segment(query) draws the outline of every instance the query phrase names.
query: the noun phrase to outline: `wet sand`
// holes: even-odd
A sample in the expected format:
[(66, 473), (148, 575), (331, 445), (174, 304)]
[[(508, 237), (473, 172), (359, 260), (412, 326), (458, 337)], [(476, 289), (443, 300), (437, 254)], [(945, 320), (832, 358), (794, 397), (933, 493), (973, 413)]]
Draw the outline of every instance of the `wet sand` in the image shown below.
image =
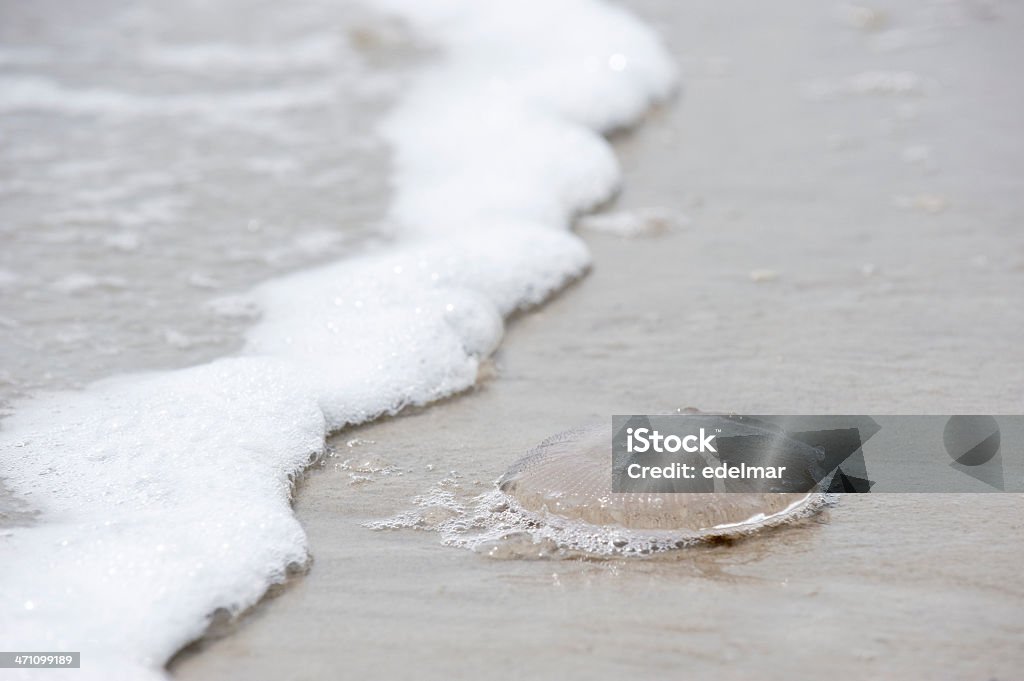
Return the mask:
[[(1024, 9), (1007, 4), (892, 3), (880, 31), (820, 3), (694, 3), (688, 8), (645, 0), (630, 4), (661, 29), (683, 65), (684, 92), (639, 129), (616, 139), (627, 185), (614, 210), (662, 206), (690, 223), (667, 233), (634, 240), (586, 234), (595, 259), (592, 273), (551, 302), (512, 321), (492, 368), (476, 390), (433, 407), (342, 433), (331, 442), (336, 452), (299, 484), (294, 504), (314, 554), (311, 569), (230, 627), (230, 635), (198, 643), (174, 659), (170, 671), (180, 679), (469, 678), (806, 678), (1014, 679), (1024, 667), (1024, 495), (851, 494), (813, 521), (731, 545), (691, 549), (647, 560), (565, 561), (498, 560), (442, 545), (436, 532), (370, 530), (362, 525), (411, 508), (410, 499), (456, 473), (449, 487), (462, 499), (486, 489), (523, 451), (553, 433), (590, 418), (687, 406), (752, 413), (1020, 413), (1024, 395), (1022, 195), (1024, 95), (1008, 85), (1023, 55)], [(913, 73), (920, 87), (894, 93), (891, 80), (855, 77), (871, 73)], [(347, 460), (380, 459), (400, 469), (391, 474), (353, 472)]]

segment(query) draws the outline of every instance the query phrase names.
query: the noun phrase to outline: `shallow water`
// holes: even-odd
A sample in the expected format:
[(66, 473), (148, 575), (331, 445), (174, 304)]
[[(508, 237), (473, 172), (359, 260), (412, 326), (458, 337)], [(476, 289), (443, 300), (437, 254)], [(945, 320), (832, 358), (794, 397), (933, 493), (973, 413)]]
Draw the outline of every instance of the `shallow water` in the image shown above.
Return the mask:
[(191, 365), (238, 349), (255, 307), (237, 295), (273, 275), (358, 252), (368, 240), (383, 238), (382, 218), (387, 188), (387, 152), (373, 128), (400, 85), (403, 60), (415, 47), (409, 34), (394, 23), (351, 3), (196, 2), (90, 3), (45, 0), (4, 5), (0, 22), (0, 191), (4, 207), (0, 236), (0, 403), (44, 389), (75, 386), (116, 373)]
[[(241, 354), (170, 371), (122, 376), (18, 402), (0, 434), (6, 488), (39, 513), (26, 528), (17, 516), (3, 532), (4, 550), (17, 559), (0, 561), (5, 589), (0, 614), (14, 647), (81, 648), (93, 660), (86, 675), (154, 676), (175, 650), (201, 635), (214, 613), (243, 611), (308, 559), (306, 537), (289, 507), (293, 477), (322, 451), (325, 434), (467, 389), (502, 336), (504, 316), (543, 300), (583, 272), (589, 259), (583, 243), (568, 231), (571, 216), (608, 199), (620, 178), (613, 152), (599, 131), (629, 124), (672, 87), (674, 68), (652, 32), (627, 14), (596, 1), (547, 5), (394, 3), (393, 10), (456, 55), (420, 70), (380, 128), (394, 155), (393, 196), (388, 214), (397, 236), (395, 244), (266, 282), (242, 300), (211, 300), (213, 313), (244, 318), (253, 303), (262, 314), (249, 330)], [(68, 86), (24, 73), (7, 81), (5, 110), (147, 121), (165, 116), (283, 137), (307, 128), (306, 120), (277, 120), (344, 96), (381, 95), (381, 81), (361, 72), (341, 89), (327, 82), (290, 82), (311, 61), (323, 61), (323, 45), (313, 38), (293, 47), (284, 22), (273, 24), (267, 49), (215, 44), (136, 46), (141, 59), (204, 74), (245, 65), (272, 72), (283, 67), (290, 76), (278, 89), (230, 90), (235, 81), (219, 83), (216, 96), (193, 83), (187, 89)], [(50, 286), (63, 293), (126, 288), (126, 277), (74, 273)], [(394, 37), (385, 25), (350, 31), (352, 45), (367, 47)], [(527, 33), (541, 8), (555, 14), (552, 31)], [(168, 345), (188, 348), (196, 339), (174, 328), (163, 334)], [(218, 285), (202, 272), (188, 281), (199, 289)], [(132, 236), (118, 235), (113, 250), (134, 250)], [(151, 322), (143, 316), (121, 316), (130, 326)], [(190, 20), (208, 26), (197, 6)], [(557, 26), (574, 27), (569, 42)]]

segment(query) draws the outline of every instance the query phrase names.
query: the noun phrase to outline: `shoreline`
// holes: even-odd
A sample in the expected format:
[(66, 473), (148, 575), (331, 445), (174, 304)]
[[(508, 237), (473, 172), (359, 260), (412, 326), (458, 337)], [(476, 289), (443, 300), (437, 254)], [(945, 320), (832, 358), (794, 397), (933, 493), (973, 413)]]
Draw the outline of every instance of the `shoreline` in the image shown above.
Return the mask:
[[(546, 33), (530, 29), (537, 14), (529, 7), (465, 4), (456, 8), (398, 3), (388, 8), (457, 56), (422, 68), (377, 130), (391, 147), (394, 171), (388, 218), (405, 237), (395, 248), (304, 270), (257, 285), (247, 300), (263, 312), (247, 333), (242, 353), (184, 369), (97, 381), (81, 392), (61, 392), (25, 403), (6, 423), (0, 442), (8, 450), (21, 449), (5, 474), (12, 493), (35, 498), (53, 522), (9, 532), (8, 548), (22, 560), (7, 563), (5, 609), (13, 630), (12, 647), (79, 640), (99, 673), (161, 676), (160, 667), (179, 647), (201, 635), (216, 612), (245, 610), (308, 558), (307, 539), (290, 505), (293, 477), (321, 454), (326, 436), (345, 427), (463, 391), (477, 381), (480, 363), (501, 341), (505, 316), (548, 297), (585, 270), (590, 258), (582, 242), (569, 232), (571, 215), (607, 199), (620, 179), (613, 151), (599, 131), (631, 123), (671, 86), (675, 69), (653, 34), (633, 17), (601, 2), (552, 5)], [(307, 104), (319, 111), (341, 99), (328, 84), (307, 100), (294, 88), (242, 101), (241, 108), (281, 114)], [(30, 80), (13, 94), (17, 110), (80, 102), (82, 91)], [(114, 115), (127, 100), (139, 118), (159, 112), (150, 99), (126, 95), (89, 100), (92, 112)], [(581, 27), (576, 40), (566, 44), (558, 26)], [(76, 277), (69, 288), (96, 287), (96, 276)], [(341, 48), (332, 40), (320, 59), (334, 60)], [(168, 331), (168, 343), (188, 345), (188, 337)], [(508, 84), (499, 91), (492, 87), (495, 78)]]
[[(1003, 413), (1019, 410), (1024, 363), (1012, 331), (1024, 325), (1021, 309), (1005, 305), (1024, 282), (1012, 216), (1020, 213), (1019, 194), (994, 205), (986, 199), (1020, 165), (997, 146), (1017, 130), (998, 112), (1000, 94), (972, 81), (981, 39), (1002, 55), (1017, 53), (1008, 23), (975, 25), (934, 45), (877, 55), (866, 46), (870, 37), (834, 21), (829, 9), (796, 2), (772, 10), (747, 2), (738, 14), (706, 2), (684, 14), (650, 1), (632, 3), (643, 19), (656, 21), (687, 68), (682, 99), (652, 113), (637, 130), (613, 137), (626, 183), (612, 210), (665, 209), (690, 225), (646, 238), (627, 239), (582, 232), (595, 262), (591, 272), (539, 308), (516, 316), (493, 360), (496, 377), (425, 409), (346, 430), (330, 440), (338, 455), (311, 471), (293, 503), (310, 539), (313, 567), (278, 597), (265, 600), (229, 635), (174, 658), (170, 670), (176, 678), (318, 678), (338, 671), (394, 678), (414, 667), (422, 678), (476, 679), (499, 670), (510, 676), (590, 679), (619, 672), (669, 678), (684, 664), (696, 677), (790, 679), (824, 667), (838, 677), (1011, 677), (1024, 661), (1019, 647), (1024, 591), (1015, 568), (1024, 557), (1020, 542), (1024, 497), (1017, 495), (850, 495), (812, 522), (726, 546), (684, 551), (654, 560), (564, 561), (498, 560), (444, 546), (433, 531), (372, 531), (362, 526), (408, 510), (413, 496), (451, 490), (460, 500), (483, 491), (523, 452), (552, 433), (602, 414), (653, 412), (680, 407), (755, 413)], [(882, 62), (891, 70), (945, 70), (942, 90), (913, 100), (919, 114), (896, 135), (872, 133), (864, 115), (894, 118), (907, 102), (884, 95), (848, 96), (838, 104), (803, 99), (800, 85), (808, 79), (857, 73)], [(887, 160), (921, 139), (947, 159), (933, 171)], [(899, 205), (893, 195), (951, 196), (940, 212)], [(966, 120), (989, 122), (979, 143), (963, 148)], [(385, 474), (357, 470), (364, 459), (397, 471)], [(795, 54), (830, 54), (794, 68)], [(762, 112), (753, 128), (748, 106), (757, 97)], [(972, 264), (977, 251), (990, 254), (985, 268)], [(790, 50), (771, 50), (784, 30)], [(836, 135), (860, 144), (834, 149)], [(937, 116), (953, 107), (969, 116)]]

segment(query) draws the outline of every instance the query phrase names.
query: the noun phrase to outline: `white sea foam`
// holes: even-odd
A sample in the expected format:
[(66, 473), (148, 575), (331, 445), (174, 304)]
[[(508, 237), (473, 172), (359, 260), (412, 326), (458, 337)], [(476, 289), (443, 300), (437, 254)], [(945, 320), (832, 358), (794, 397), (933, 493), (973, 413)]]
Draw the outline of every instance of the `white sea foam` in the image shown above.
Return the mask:
[[(307, 555), (305, 535), (290, 510), (291, 477), (322, 449), (327, 432), (461, 391), (475, 383), (479, 361), (497, 347), (506, 315), (544, 299), (587, 268), (587, 249), (568, 229), (572, 216), (610, 197), (620, 178), (612, 151), (598, 132), (630, 123), (672, 86), (673, 68), (652, 34), (631, 17), (596, 0), (533, 0), (511, 3), (470, 0), (388, 0), (383, 3), (445, 49), (439, 61), (420, 76), (382, 128), (396, 155), (395, 193), (391, 218), (398, 227), (396, 246), (264, 284), (250, 296), (263, 312), (241, 356), (179, 371), (129, 376), (21, 403), (0, 432), (4, 485), (40, 513), (30, 522), (0, 533), (0, 627), (7, 650), (83, 650), (82, 678), (160, 678), (162, 665), (178, 648), (201, 634), (213, 612), (244, 610)], [(46, 83), (22, 83), (14, 106), (105, 111), (139, 103), (96, 93), (65, 102), (64, 92)]]
[(736, 539), (769, 529), (798, 523), (818, 512), (832, 501), (827, 495), (816, 493), (809, 494), (776, 513), (758, 513), (738, 522), (717, 525), (701, 529), (633, 529), (614, 524), (594, 524), (546, 510), (534, 511), (522, 507), (515, 498), (496, 489), (469, 498), (461, 496), (458, 476), (451, 474), (427, 492), (412, 499), (412, 507), (386, 520), (366, 522), (365, 527), (377, 530), (413, 529), (438, 532), (446, 545), (468, 549), (498, 559), (568, 559), (650, 555), (723, 540)]

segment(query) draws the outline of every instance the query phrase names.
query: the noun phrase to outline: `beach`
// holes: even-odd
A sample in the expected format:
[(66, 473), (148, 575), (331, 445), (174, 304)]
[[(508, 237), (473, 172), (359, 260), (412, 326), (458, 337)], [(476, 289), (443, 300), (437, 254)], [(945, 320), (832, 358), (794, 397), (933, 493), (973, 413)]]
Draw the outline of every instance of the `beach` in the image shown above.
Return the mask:
[(177, 655), (168, 668), (177, 679), (314, 679), (332, 675), (434, 678), (603, 678), (624, 673), (649, 678), (793, 679), (824, 673), (833, 678), (1014, 679), (1024, 663), (1024, 584), (1017, 569), (1024, 556), (1024, 496), (1004, 494), (850, 494), (810, 521), (737, 542), (638, 559), (504, 559), (445, 545), (437, 531), (365, 527), (415, 508), (414, 497), (447, 491), (459, 503), (487, 490), (515, 459), (546, 437), (573, 425), (617, 413), (656, 413), (686, 407), (742, 413), (1019, 414), (1024, 394), (1024, 358), (1018, 336), (1024, 325), (1024, 241), (1021, 236), (1022, 94), (1010, 86), (1024, 14), (1011, 3), (877, 3), (874, 14), (813, 2), (661, 4), (648, 0), (628, 4), (658, 30), (681, 66), (682, 91), (635, 128), (612, 136), (624, 170), (623, 191), (607, 209), (649, 227), (651, 234), (629, 237), (579, 229), (593, 257), (590, 272), (546, 303), (510, 319), (501, 348), (483, 368), (476, 388), (433, 405), (342, 432), (330, 439), (331, 453), (309, 469), (294, 490), (294, 510), (307, 535), (312, 559), (309, 568), (239, 618)]
[[(495, 482), (527, 452), (554, 434), (616, 414), (719, 413), (932, 415), (896, 438), (875, 437), (869, 457), (889, 456), (914, 475), (907, 451), (933, 447), (954, 476), (938, 430), (951, 414), (1020, 415), (1024, 399), (1024, 130), (1024, 96), (1015, 85), (1024, 7), (999, 0), (712, 2), (421, 2), (413, 0), (188, 3), (46, 0), (5, 8), (0, 26), (0, 237), (0, 633), (6, 650), (81, 651), (81, 679), (543, 678), (874, 679), (1018, 679), (1024, 666), (1024, 497), (976, 476), (959, 476), (964, 494), (884, 492), (834, 495), (820, 511), (779, 527), (654, 554), (580, 553), (525, 519), (511, 535), (495, 519)], [(1006, 489), (1022, 489), (1024, 470), (1016, 426), (1005, 428), (998, 476)]]

